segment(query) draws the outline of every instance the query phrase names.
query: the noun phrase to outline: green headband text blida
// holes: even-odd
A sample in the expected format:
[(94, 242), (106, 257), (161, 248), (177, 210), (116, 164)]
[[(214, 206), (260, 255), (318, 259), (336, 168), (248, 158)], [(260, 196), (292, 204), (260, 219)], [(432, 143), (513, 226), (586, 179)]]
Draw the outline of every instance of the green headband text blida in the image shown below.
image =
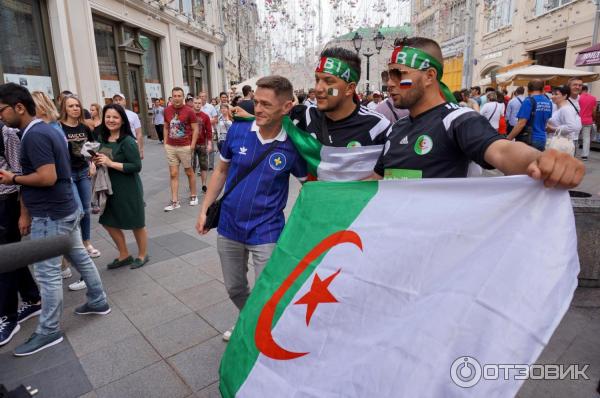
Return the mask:
[(390, 61), (391, 64), (399, 64), (407, 66), (411, 68), (424, 71), (430, 68), (434, 68), (437, 72), (437, 78), (441, 93), (443, 97), (447, 102), (456, 103), (456, 99), (448, 87), (442, 82), (443, 70), (443, 65), (433, 57), (424, 51), (416, 48), (405, 46), (399, 46), (394, 49)]
[(348, 83), (355, 82), (353, 83), (358, 83), (359, 79), (359, 75), (357, 71), (352, 68), (345, 62), (339, 59), (330, 57), (322, 57), (316, 69), (316, 72), (328, 73), (340, 78)]

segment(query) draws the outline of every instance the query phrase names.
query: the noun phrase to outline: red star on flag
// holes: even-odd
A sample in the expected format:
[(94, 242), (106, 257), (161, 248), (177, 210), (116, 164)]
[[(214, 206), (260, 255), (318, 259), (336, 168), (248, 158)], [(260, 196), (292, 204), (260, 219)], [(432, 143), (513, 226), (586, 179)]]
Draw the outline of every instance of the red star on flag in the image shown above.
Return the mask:
[(333, 280), (341, 271), (341, 269), (337, 269), (339, 270), (322, 281), (318, 274), (315, 274), (310, 290), (293, 304), (303, 304), (307, 305), (306, 322), (307, 326), (309, 325), (311, 317), (319, 304), (324, 303), (337, 303), (338, 301), (331, 293), (328, 289), (329, 285)]

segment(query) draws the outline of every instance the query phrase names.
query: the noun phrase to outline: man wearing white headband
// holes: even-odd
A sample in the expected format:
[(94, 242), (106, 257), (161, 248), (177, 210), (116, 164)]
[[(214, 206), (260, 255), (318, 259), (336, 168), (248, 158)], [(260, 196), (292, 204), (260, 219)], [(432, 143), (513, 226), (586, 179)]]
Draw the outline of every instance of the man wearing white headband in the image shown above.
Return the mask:
[(389, 91), (396, 107), (408, 109), (410, 113), (408, 117), (397, 122), (386, 139), (385, 145), (375, 168), (373, 178), (433, 178), (466, 177), (470, 161), (474, 161), (484, 168), (495, 168), (507, 175), (526, 174), (533, 178), (543, 180), (547, 187), (571, 188), (579, 184), (586, 172), (583, 163), (569, 155), (552, 150), (541, 152), (520, 142), (509, 141), (498, 134), (483, 116), (469, 108), (457, 107), (448, 89), (442, 82), (443, 65), (441, 49), (434, 40), (420, 37), (414, 37), (404, 40), (395, 47), (388, 68), (390, 79), (388, 83)]

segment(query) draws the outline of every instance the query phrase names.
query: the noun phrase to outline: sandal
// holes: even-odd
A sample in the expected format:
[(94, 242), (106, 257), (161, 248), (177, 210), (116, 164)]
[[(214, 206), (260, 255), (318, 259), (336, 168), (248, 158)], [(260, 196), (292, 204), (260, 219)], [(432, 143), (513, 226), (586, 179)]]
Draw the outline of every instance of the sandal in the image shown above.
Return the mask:
[(101, 256), (101, 252), (93, 247), (92, 245), (88, 245), (86, 248), (86, 250), (91, 258), (96, 258)]

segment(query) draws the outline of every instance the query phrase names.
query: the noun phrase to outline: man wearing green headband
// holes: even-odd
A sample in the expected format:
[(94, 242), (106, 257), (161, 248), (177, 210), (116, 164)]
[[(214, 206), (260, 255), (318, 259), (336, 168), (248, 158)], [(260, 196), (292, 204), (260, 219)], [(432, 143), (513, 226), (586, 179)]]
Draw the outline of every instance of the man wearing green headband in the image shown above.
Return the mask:
[[(361, 60), (355, 52), (339, 47), (331, 47), (322, 51), (315, 72), (315, 87), (317, 107), (308, 107), (300, 105), (293, 108), (290, 117), (299, 128), (317, 140), (323, 148), (320, 152), (320, 163), (322, 172), (316, 176), (319, 180), (340, 181), (358, 180), (367, 178), (371, 175), (370, 165), (374, 166), (385, 139), (385, 134), (391, 129), (391, 123), (382, 115), (359, 104), (356, 95), (356, 88), (361, 72)], [(310, 153), (300, 150), (304, 157), (311, 157)]]
[(456, 106), (452, 94), (442, 82), (443, 66), (441, 49), (436, 41), (427, 38), (413, 37), (397, 42), (388, 66), (389, 78), (388, 89), (395, 106), (409, 110), (409, 117), (400, 120), (393, 126), (374, 170), (373, 178), (434, 178), (467, 177), (470, 162), (474, 162), (487, 169), (495, 168), (507, 175), (527, 174), (533, 178), (543, 180), (547, 188), (556, 186), (567, 188), (577, 186), (581, 181), (585, 172), (584, 164), (570, 155), (552, 150), (541, 152), (523, 143), (510, 141), (500, 136), (485, 118), (470, 108)]

